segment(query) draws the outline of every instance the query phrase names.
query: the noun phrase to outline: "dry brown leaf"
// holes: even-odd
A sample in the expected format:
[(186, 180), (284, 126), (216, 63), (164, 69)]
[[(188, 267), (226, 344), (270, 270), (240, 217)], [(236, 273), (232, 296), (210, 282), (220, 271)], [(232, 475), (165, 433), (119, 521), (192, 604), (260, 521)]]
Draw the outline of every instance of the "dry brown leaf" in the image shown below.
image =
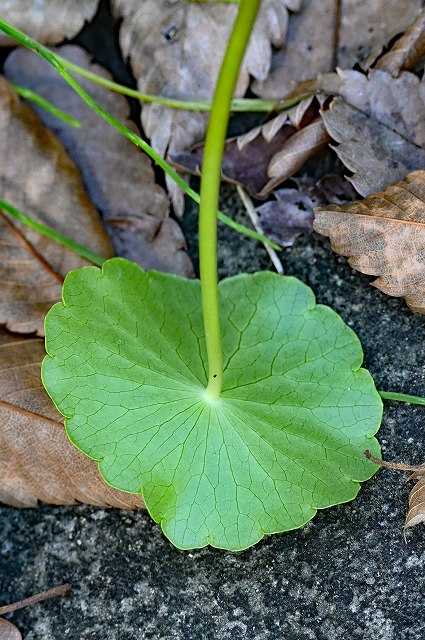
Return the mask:
[(16, 626), (10, 622), (4, 619), (0, 618), (0, 640), (22, 640), (22, 635)]
[(267, 170), (269, 180), (259, 193), (259, 197), (266, 197), (280, 184), (297, 172), (309, 158), (328, 144), (330, 137), (323, 123), (322, 118), (318, 118), (308, 125), (302, 128), (298, 131), (285, 142), (280, 150), (271, 160)]
[(39, 501), (55, 504), (74, 504), (78, 502), (100, 506), (111, 506), (121, 508), (136, 508), (143, 505), (139, 496), (124, 493), (111, 488), (100, 479), (96, 463), (85, 456), (72, 445), (65, 433), (62, 416), (56, 410), (41, 384), (40, 375), (41, 362), (45, 354), (43, 340), (36, 338), (25, 338), (12, 335), (0, 328), (0, 502), (17, 507), (35, 507)]
[(67, 595), (71, 587), (70, 583), (65, 583), (35, 594), (24, 599), (7, 605), (0, 606), (0, 615), (4, 615), (18, 610), (50, 599)]
[[(155, 269), (193, 277), (193, 269), (190, 259), (185, 251), (185, 239), (177, 223), (169, 217), (169, 199), (164, 190), (156, 183), (150, 159), (90, 109), (48, 63), (24, 48), (13, 51), (6, 60), (5, 74), (15, 82), (34, 90), (81, 122), (81, 129), (73, 128), (40, 108), (36, 108), (39, 117), (49, 128), (54, 130), (82, 172), (87, 192), (104, 219), (117, 255), (136, 262), (146, 269)], [(124, 97), (82, 79), (81, 84), (103, 107), (128, 126), (136, 130), (135, 125), (128, 119), (129, 105)], [(103, 67), (91, 63), (88, 54), (80, 47), (68, 45), (59, 49), (58, 53), (76, 64), (109, 79), (110, 75)]]
[[(70, 583), (66, 583), (44, 591), (14, 603), (8, 605), (0, 606), (0, 615), (3, 615), (52, 598), (65, 596), (70, 589)], [(15, 625), (1, 618), (0, 619), (0, 640), (22, 640), (22, 635)]]
[[(70, 39), (82, 29), (84, 22), (92, 19), (97, 9), (99, 0), (0, 0), (0, 15), (2, 16), (16, 27), (24, 31), (29, 35), (42, 43), (55, 44), (66, 38)], [(17, 43), (0, 31), (0, 45), (13, 45)]]
[(253, 83), (253, 91), (263, 98), (280, 99), (290, 94), (298, 82), (313, 79), (319, 74), (331, 71), (337, 66), (343, 68), (351, 68), (357, 63), (367, 69), (380, 53), (383, 47), (396, 35), (404, 32), (415, 19), (422, 8), (421, 0), (345, 0), (304, 0), (300, 13), (290, 17), (285, 47), (274, 55), (271, 72), (265, 81)]
[[(75, 165), (55, 136), (42, 125), (33, 111), (17, 97), (5, 80), (0, 77), (0, 191), (2, 198), (38, 221), (69, 237), (104, 257), (112, 256), (112, 249), (97, 212), (85, 193), (80, 175)], [(85, 260), (56, 242), (11, 219), (5, 214), (0, 212), (0, 278), (2, 285), (2, 294), (0, 300), (0, 324), (6, 325), (11, 330), (26, 333), (36, 332), (42, 336), (45, 312), (61, 297), (61, 283), (64, 276), (71, 270), (88, 264)]]
[[(263, 125), (256, 127), (245, 134), (226, 141), (222, 163), (222, 176), (224, 180), (232, 184), (239, 184), (243, 186), (254, 196), (258, 197), (258, 193), (263, 189), (269, 178), (267, 171), (270, 163), (286, 142), (300, 128), (307, 126), (318, 115), (318, 108), (317, 103), (312, 105), (313, 98), (307, 98), (294, 107), (282, 112), (277, 116)], [(171, 161), (179, 170), (197, 175), (201, 174), (204, 144), (194, 146), (191, 151), (176, 153), (171, 157)]]
[[(222, 57), (237, 9), (235, 5), (216, 3), (188, 3), (184, 0), (113, 0), (112, 4), (116, 14), (123, 18), (120, 37), (124, 56), (129, 57), (139, 88), (142, 92), (189, 100), (211, 99)], [(267, 76), (270, 65), (272, 45), (281, 46), (285, 36), (289, 9), (297, 10), (301, 4), (300, 0), (264, 0), (252, 36), (241, 72), (236, 94), (242, 96), (248, 87), (250, 75), (259, 80), (264, 80)], [(206, 113), (177, 111), (157, 104), (143, 106), (142, 122), (154, 148), (163, 156), (188, 149), (194, 144), (203, 140), (208, 117)], [(183, 213), (183, 194), (171, 181), (167, 181), (177, 213)]]
[(273, 192), (274, 198), (259, 206), (256, 211), (260, 217), (260, 221), (263, 231), (268, 237), (284, 247), (292, 246), (299, 235), (303, 233), (311, 233), (313, 227), (314, 207), (331, 203), (342, 204), (355, 197), (355, 193), (351, 186), (345, 179), (338, 175), (328, 174), (318, 181), (311, 177), (292, 178), (291, 182), (296, 188), (288, 187)]
[(406, 482), (414, 480), (417, 480), (416, 484), (412, 488), (409, 495), (409, 509), (405, 521), (403, 530), (405, 535), (407, 529), (421, 523), (425, 523), (425, 469), (425, 465), (422, 465), (424, 468), (416, 471), (410, 475)]
[(392, 75), (397, 76), (401, 70), (413, 68), (417, 61), (425, 55), (425, 10), (417, 16), (413, 23), (405, 33), (394, 44), (390, 51), (380, 58), (374, 68), (390, 73)]
[(401, 182), (390, 187), (383, 192), (372, 195), (362, 201), (355, 201), (345, 205), (320, 207), (315, 210), (314, 230), (330, 238), (333, 249), (341, 255), (347, 256), (352, 267), (366, 274), (380, 276), (372, 284), (388, 295), (404, 297), (407, 303), (412, 309), (425, 314), (425, 170), (412, 172)]
[(368, 77), (356, 71), (342, 71), (319, 78), (318, 83), (326, 93), (341, 96), (333, 101), (330, 109), (322, 113), (323, 120), (329, 134), (338, 144), (335, 150), (342, 161), (354, 175), (350, 179), (353, 185), (361, 195), (366, 196), (384, 189), (390, 184), (402, 179), (408, 172), (425, 167), (425, 80), (420, 81), (414, 74), (403, 71), (397, 79), (380, 70), (371, 70)]

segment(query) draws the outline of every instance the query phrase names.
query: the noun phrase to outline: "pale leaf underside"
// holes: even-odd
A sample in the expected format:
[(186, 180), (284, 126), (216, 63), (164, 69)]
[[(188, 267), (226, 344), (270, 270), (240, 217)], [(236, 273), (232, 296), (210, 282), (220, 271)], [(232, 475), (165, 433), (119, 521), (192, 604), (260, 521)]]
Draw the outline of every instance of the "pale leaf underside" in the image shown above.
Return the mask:
[(222, 311), (225, 376), (221, 399), (211, 403), (205, 397), (205, 352), (199, 282), (154, 272), (144, 273), (136, 265), (114, 258), (101, 269), (91, 268), (70, 274), (64, 283), (64, 303), (54, 306), (47, 318), (47, 356), (41, 372), (45, 386), (66, 419), (67, 432), (73, 442), (87, 454), (99, 461), (101, 473), (110, 485), (135, 493), (142, 491), (149, 512), (173, 543), (184, 549), (209, 545), (236, 550), (251, 546), (265, 534), (298, 528), (314, 516), (316, 510), (355, 498), (361, 481), (370, 477), (376, 469), (363, 455), (364, 448), (379, 448), (373, 436), (379, 426), (382, 406), (370, 375), (361, 368), (362, 352), (358, 339), (331, 309), (316, 304), (311, 290), (296, 279), (265, 273), (228, 279), (220, 283)]

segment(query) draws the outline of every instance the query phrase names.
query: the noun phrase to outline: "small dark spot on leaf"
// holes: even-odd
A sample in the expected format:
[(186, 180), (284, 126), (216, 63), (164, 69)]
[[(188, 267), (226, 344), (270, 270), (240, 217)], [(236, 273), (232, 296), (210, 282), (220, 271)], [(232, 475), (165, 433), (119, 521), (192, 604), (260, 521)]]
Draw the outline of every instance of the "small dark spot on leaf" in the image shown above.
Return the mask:
[(215, 374), (214, 373), (213, 378), (216, 378), (217, 376), (217, 374)]

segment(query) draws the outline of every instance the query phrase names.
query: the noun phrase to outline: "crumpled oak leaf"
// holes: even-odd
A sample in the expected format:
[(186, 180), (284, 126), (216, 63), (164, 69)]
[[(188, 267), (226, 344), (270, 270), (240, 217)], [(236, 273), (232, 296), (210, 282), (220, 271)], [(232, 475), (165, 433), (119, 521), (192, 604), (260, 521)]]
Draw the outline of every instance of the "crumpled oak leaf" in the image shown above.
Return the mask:
[(398, 463), (376, 459), (367, 449), (364, 453), (365, 457), (378, 465), (388, 469), (412, 472), (405, 482), (416, 481), (409, 495), (409, 507), (403, 528), (403, 534), (406, 543), (406, 533), (407, 529), (415, 526), (420, 523), (425, 523), (425, 464), (414, 466), (402, 463)]
[(409, 477), (406, 482), (415, 480), (417, 481), (411, 490), (409, 496), (409, 509), (405, 521), (403, 530), (405, 535), (407, 529), (421, 523), (425, 523), (425, 463), (422, 469), (414, 471)]
[(338, 70), (338, 73), (322, 76), (318, 81), (318, 86), (325, 92), (338, 97), (333, 101), (330, 108), (322, 113), (324, 124), (330, 136), (339, 144), (334, 148), (341, 160), (354, 175), (349, 178), (351, 182), (360, 195), (367, 196), (384, 189), (389, 185), (403, 178), (407, 173), (425, 167), (425, 82), (410, 72), (402, 72), (396, 79), (381, 70), (371, 70), (367, 76), (355, 71)]
[(311, 289), (296, 279), (266, 272), (233, 277), (220, 282), (225, 385), (218, 401), (206, 398), (205, 349), (199, 282), (156, 272), (144, 273), (138, 266), (121, 259), (107, 260), (102, 270), (89, 268), (70, 273), (64, 284), (63, 303), (55, 305), (46, 318), (47, 356), (43, 363), (42, 376), (45, 387), (66, 420), (67, 434), (77, 447), (96, 460), (106, 481), (115, 488), (142, 495), (150, 514), (174, 544), (183, 549), (211, 546), (239, 551), (257, 542), (263, 535), (298, 528), (312, 518), (319, 509), (354, 499), (360, 482), (371, 477), (377, 468), (363, 457), (365, 446), (380, 450), (374, 436), (380, 424), (382, 403), (369, 373), (361, 367), (363, 354), (357, 337), (330, 308), (316, 304)]
[(349, 69), (358, 64), (364, 69), (369, 68), (384, 47), (393, 37), (405, 31), (415, 19), (422, 9), (422, 0), (332, 0), (304, 0), (300, 11), (289, 19), (285, 47), (275, 54), (272, 61), (271, 72), (265, 81), (254, 82), (252, 87), (254, 92), (261, 97), (273, 99), (282, 99), (292, 92), (298, 83), (316, 78), (318, 74), (330, 72), (337, 67)]
[(366, 274), (380, 276), (372, 284), (388, 295), (404, 297), (407, 303), (412, 309), (425, 314), (425, 266), (423, 258), (425, 251), (425, 171), (417, 171), (410, 174), (401, 182), (391, 186), (383, 192), (372, 195), (362, 201), (354, 201), (344, 205), (332, 205), (325, 207), (318, 207), (315, 211), (314, 229), (321, 234), (329, 237), (333, 248), (337, 253), (349, 257), (349, 262), (352, 267)]

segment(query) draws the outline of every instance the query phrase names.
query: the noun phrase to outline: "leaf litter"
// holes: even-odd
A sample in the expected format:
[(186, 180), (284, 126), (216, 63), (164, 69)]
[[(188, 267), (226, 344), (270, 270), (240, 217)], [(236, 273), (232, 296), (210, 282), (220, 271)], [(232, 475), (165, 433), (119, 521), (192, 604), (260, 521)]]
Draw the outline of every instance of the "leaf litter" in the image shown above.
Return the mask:
[(394, 36), (404, 32), (411, 24), (422, 10), (422, 0), (340, 0), (305, 0), (299, 13), (290, 17), (285, 45), (273, 58), (271, 72), (265, 81), (253, 83), (252, 90), (259, 96), (272, 99), (282, 99), (291, 93), (300, 81), (313, 80), (320, 74), (332, 71), (336, 68), (349, 69), (358, 64), (364, 69), (369, 68), (382, 50)]
[(265, 233), (283, 247), (292, 246), (301, 233), (309, 233), (313, 230), (314, 208), (328, 203), (341, 204), (355, 197), (354, 189), (342, 176), (329, 174), (317, 181), (312, 177), (307, 176), (290, 179), (294, 185), (272, 192), (275, 199), (258, 206), (256, 210), (260, 217), (261, 225)]
[(352, 267), (366, 274), (379, 276), (372, 284), (388, 295), (404, 297), (408, 305), (417, 312), (425, 313), (425, 170), (412, 172), (401, 182), (391, 186), (381, 193), (374, 194), (361, 201), (354, 201), (344, 205), (333, 205), (316, 208), (314, 227), (316, 231), (330, 238), (333, 249), (341, 255), (347, 256)]
[[(15, 27), (22, 29), (35, 39), (46, 44), (55, 44), (65, 39), (70, 39), (81, 30), (85, 22), (93, 18), (100, 0), (18, 0), (0, 0), (0, 15), (9, 17)], [(1, 31), (0, 36), (0, 46), (13, 46), (17, 43)]]
[[(188, 100), (201, 99), (211, 99), (225, 47), (237, 10), (236, 5), (187, 3), (183, 0), (146, 0), (142, 3), (138, 0), (113, 0), (112, 5), (116, 14), (123, 19), (120, 36), (124, 58), (129, 58), (141, 92)], [(285, 36), (288, 18), (288, 10), (297, 11), (301, 4), (300, 0), (264, 0), (245, 58), (236, 92), (237, 96), (245, 95), (251, 76), (259, 80), (264, 80), (268, 74), (273, 46), (281, 46)], [(158, 104), (153, 104), (142, 107), (142, 124), (155, 150), (163, 156), (185, 150), (204, 138), (208, 116), (204, 113), (176, 111)], [(177, 214), (182, 215), (184, 202), (182, 194), (168, 178), (167, 183)]]
[(138, 498), (112, 489), (100, 479), (96, 463), (85, 456), (72, 445), (64, 431), (62, 417), (56, 410), (42, 385), (40, 377), (40, 366), (45, 353), (43, 340), (14, 335), (0, 328), (0, 502), (17, 507), (35, 507), (39, 501), (55, 504), (71, 504), (83, 503), (106, 507), (110, 506), (133, 509), (143, 505)]
[[(67, 236), (106, 258), (114, 254), (98, 213), (86, 194), (78, 169), (55, 135), (44, 127), (32, 109), (16, 95), (5, 79), (0, 78), (0, 189), (3, 199), (29, 214), (36, 220)], [(60, 299), (63, 279), (69, 271), (90, 264), (69, 249), (10, 218), (7, 213), (1, 212), (0, 217), (0, 277), (2, 284), (2, 295), (0, 301), (0, 323), (13, 331), (43, 335), (44, 316), (53, 303)]]
[(376, 459), (367, 449), (364, 453), (367, 458), (376, 464), (385, 468), (403, 471), (410, 471), (411, 475), (406, 479), (405, 483), (416, 481), (409, 495), (409, 508), (406, 517), (403, 529), (404, 538), (406, 542), (406, 530), (421, 523), (425, 523), (425, 464), (413, 466), (401, 463), (397, 463)]
[[(224, 181), (245, 187), (254, 197), (261, 198), (267, 197), (275, 186), (294, 174), (309, 158), (326, 145), (330, 139), (321, 121), (316, 118), (319, 114), (319, 103), (308, 97), (292, 108), (283, 111), (276, 117), (238, 137), (227, 140), (222, 161), (222, 176)], [(202, 143), (187, 152), (182, 152), (171, 155), (171, 161), (180, 171), (187, 171), (194, 175), (201, 175), (204, 147)], [(256, 157), (256, 163), (251, 160)]]
[[(157, 184), (150, 159), (92, 111), (50, 65), (27, 49), (19, 48), (9, 55), (5, 64), (5, 74), (13, 81), (32, 89), (78, 120), (82, 125), (79, 129), (70, 127), (43, 109), (34, 107), (42, 122), (58, 136), (81, 171), (87, 193), (101, 214), (114, 246), (116, 254), (136, 262), (146, 269), (152, 268), (193, 277), (193, 267), (185, 249), (185, 239), (178, 224), (169, 217), (169, 199), (164, 190)], [(135, 126), (129, 119), (129, 105), (125, 97), (82, 79), (80, 83), (92, 97), (117, 118), (135, 131)], [(107, 79), (111, 79), (111, 75), (100, 65), (91, 63), (89, 55), (78, 46), (67, 45), (56, 50), (59, 54), (76, 64)]]
[(338, 145), (334, 147), (337, 154), (342, 161), (353, 174), (350, 179), (354, 187), (361, 195), (365, 196), (384, 189), (392, 183), (402, 179), (411, 171), (425, 167), (425, 82), (410, 72), (402, 72), (396, 79), (381, 70), (370, 70), (368, 77), (356, 71), (339, 71), (335, 74), (329, 74), (318, 79), (318, 86), (325, 92), (339, 97), (334, 99), (329, 110), (322, 112), (323, 121), (328, 132)]
[(425, 10), (419, 14), (415, 20), (402, 36), (396, 41), (391, 49), (377, 61), (375, 68), (386, 72), (396, 76), (403, 70), (412, 69), (415, 65), (425, 54)]

